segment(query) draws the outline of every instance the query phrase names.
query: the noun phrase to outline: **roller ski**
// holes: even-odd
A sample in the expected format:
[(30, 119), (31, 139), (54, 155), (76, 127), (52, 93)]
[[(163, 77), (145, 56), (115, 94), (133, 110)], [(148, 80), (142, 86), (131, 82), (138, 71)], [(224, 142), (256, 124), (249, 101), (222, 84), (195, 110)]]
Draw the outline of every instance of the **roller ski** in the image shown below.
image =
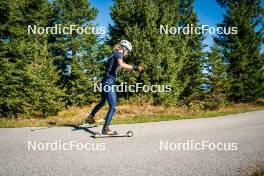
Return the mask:
[(94, 134), (94, 138), (100, 138), (115, 137), (131, 137), (133, 136), (133, 132), (132, 131), (128, 131), (126, 134), (122, 134), (115, 132), (117, 131), (113, 131), (108, 127), (110, 126), (104, 126), (102, 132), (102, 134), (98, 133), (96, 133)]

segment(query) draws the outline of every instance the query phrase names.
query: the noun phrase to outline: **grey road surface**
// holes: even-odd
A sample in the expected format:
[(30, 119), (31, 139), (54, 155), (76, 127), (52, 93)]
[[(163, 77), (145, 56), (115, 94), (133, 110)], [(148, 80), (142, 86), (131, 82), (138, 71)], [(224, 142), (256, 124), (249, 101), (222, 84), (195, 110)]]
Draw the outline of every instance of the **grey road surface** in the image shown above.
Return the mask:
[(91, 137), (91, 132), (100, 132), (101, 126), (95, 128), (85, 129), (73, 127), (35, 128), (24, 128), (0, 129), (0, 175), (27, 175), (97, 175), (95, 176), (110, 175), (141, 175), (145, 176), (150, 175), (202, 175), (239, 175), (258, 164), (264, 163), (264, 111), (258, 111), (226, 116), (202, 119), (184, 120), (135, 124), (123, 125), (113, 125), (112, 129), (122, 132), (129, 130), (134, 130), (134, 136), (130, 138), (113, 138), (95, 139)]

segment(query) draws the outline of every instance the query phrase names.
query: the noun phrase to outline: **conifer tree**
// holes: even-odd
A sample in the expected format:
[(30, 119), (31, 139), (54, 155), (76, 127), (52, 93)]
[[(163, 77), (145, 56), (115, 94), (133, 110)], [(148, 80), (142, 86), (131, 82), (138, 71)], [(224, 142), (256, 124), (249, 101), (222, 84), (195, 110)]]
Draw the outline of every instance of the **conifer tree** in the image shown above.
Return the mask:
[[(261, 0), (216, 0), (222, 7), (226, 9), (226, 13), (224, 16), (224, 21), (218, 25), (227, 29), (224, 34), (219, 34), (215, 39), (216, 44), (220, 47), (220, 51), (223, 57), (223, 61), (228, 65), (227, 72), (227, 77), (225, 83), (225, 87), (228, 89), (226, 94), (228, 101), (240, 102), (253, 101), (262, 95), (264, 90), (263, 69), (264, 64), (263, 55), (261, 55), (261, 44), (263, 41), (263, 28), (264, 30), (263, 21), (264, 10), (261, 6)], [(232, 34), (228, 33), (228, 29), (233, 27), (237, 27), (237, 34)]]
[[(90, 34), (79, 34), (75, 31), (72, 35), (62, 34), (50, 35), (49, 42), (50, 52), (58, 69), (60, 70), (61, 75), (60, 83), (66, 90), (67, 97), (66, 101), (68, 105), (78, 105), (83, 104), (92, 100), (92, 78), (98, 74), (98, 70), (96, 62), (96, 47), (98, 44), (96, 35), (92, 33), (92, 29)], [(96, 18), (97, 10), (91, 7), (89, 2), (86, 0), (75, 1), (67, 0), (54, 0), (53, 3), (53, 8), (52, 21), (50, 22), (50, 26), (61, 25), (61, 27), (68, 27), (71, 25), (76, 25), (76, 27), (94, 27), (96, 26), (90, 22)]]
[[(183, 101), (184, 104), (188, 104), (194, 100), (200, 99), (201, 94), (202, 90), (201, 86), (203, 82), (204, 74), (202, 73), (203, 67), (204, 55), (202, 42), (203, 40), (203, 34), (183, 34), (183, 32), (180, 36), (180, 41), (176, 41), (180, 43), (180, 47), (177, 49), (180, 54), (175, 61), (177, 64), (176, 69), (177, 67), (177, 84), (179, 88), (179, 99)], [(188, 27), (192, 26), (194, 28), (200, 25), (198, 23), (198, 18), (194, 10), (194, 0), (179, 0), (179, 20), (176, 26)]]
[(32, 49), (35, 52), (32, 58), (31, 63), (27, 65), (26, 71), (28, 78), (28, 86), (26, 86), (26, 93), (28, 101), (22, 105), (26, 115), (38, 117), (46, 117), (49, 115), (55, 115), (61, 110), (65, 107), (65, 95), (64, 90), (60, 88), (57, 84), (60, 78), (56, 68), (53, 63), (53, 62), (48, 56), (47, 39), (40, 36), (36, 36), (36, 40)]
[(47, 22), (47, 18), (51, 9), (50, 4), (45, 0), (40, 0), (24, 1), (9, 1), (5, 3), (1, 2), (5, 7), (0, 11), (5, 17), (1, 23), (1, 41), (0, 52), (1, 58), (0, 65), (1, 69), (0, 82), (1, 89), (0, 98), (0, 116), (16, 116), (18, 113), (32, 115), (37, 114), (40, 116), (46, 116), (51, 114), (55, 114), (64, 107), (61, 97), (63, 96), (63, 90), (59, 89), (55, 83), (59, 80), (55, 77), (58, 71), (54, 70), (52, 62), (48, 58), (46, 41), (47, 41), (46, 36), (28, 34), (27, 29), (28, 25), (39, 25), (45, 27)]
[(128, 74), (127, 78), (124, 81), (132, 83), (136, 81), (136, 80), (144, 82), (144, 84), (171, 84), (173, 92), (169, 93), (151, 93), (150, 96), (153, 97), (156, 103), (174, 104), (178, 104), (180, 100), (184, 100), (188, 99), (187, 104), (193, 96), (198, 90), (200, 85), (199, 81), (201, 73), (201, 67), (200, 63), (201, 53), (201, 43), (202, 39), (201, 36), (191, 36), (164, 34), (160, 34), (160, 25), (172, 27), (176, 27), (190, 23), (197, 25), (197, 17), (193, 10), (193, 1), (173, 1), (145, 0), (147, 1), (139, 0), (127, 1), (115, 0), (111, 13), (114, 25), (110, 27), (110, 45), (118, 42), (122, 39), (126, 39), (132, 42), (133, 46), (132, 54), (125, 60), (130, 63), (141, 64), (146, 67), (145, 73), (140, 76), (140, 78), (136, 78), (132, 74)]
[(228, 66), (226, 62), (224, 61), (219, 49), (217, 46), (213, 46), (208, 54), (208, 59), (206, 65), (207, 77), (206, 77), (208, 81), (207, 85), (208, 87), (208, 93), (207, 97), (212, 100), (218, 103), (222, 103), (226, 100), (227, 86), (226, 88), (227, 76), (227, 70)]

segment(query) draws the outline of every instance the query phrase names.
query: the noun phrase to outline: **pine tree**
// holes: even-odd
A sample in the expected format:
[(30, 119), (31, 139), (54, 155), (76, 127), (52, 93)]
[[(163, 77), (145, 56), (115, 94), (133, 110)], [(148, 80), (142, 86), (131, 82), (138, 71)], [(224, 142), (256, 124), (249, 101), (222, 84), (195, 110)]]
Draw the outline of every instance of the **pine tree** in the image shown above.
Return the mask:
[(188, 23), (192, 23), (197, 26), (197, 17), (193, 10), (193, 1), (170, 1), (170, 2), (147, 0), (148, 1), (139, 0), (127, 1), (115, 0), (111, 13), (114, 25), (110, 27), (110, 44), (112, 45), (118, 42), (122, 39), (128, 39), (133, 45), (133, 50), (131, 54), (126, 60), (128, 63), (141, 64), (146, 67), (145, 73), (136, 78), (133, 73), (129, 74), (122, 80), (131, 83), (138, 81), (144, 82), (144, 84), (157, 84), (161, 85), (170, 84), (173, 90), (170, 94), (166, 93), (154, 93), (148, 94), (153, 98), (156, 103), (174, 104), (178, 103), (178, 100), (183, 100), (189, 97), (187, 104), (198, 89), (200, 84), (198, 80), (200, 79), (201, 71), (200, 59), (201, 55), (201, 36), (168, 35), (160, 33), (160, 25), (167, 25), (171, 27), (184, 26)]
[[(96, 47), (98, 44), (97, 38), (95, 34), (79, 34), (76, 32), (71, 35), (60, 34), (52, 35), (50, 36), (49, 41), (50, 52), (55, 61), (54, 61), (58, 69), (61, 70), (61, 76), (60, 83), (66, 90), (67, 98), (66, 100), (68, 105), (79, 105), (93, 100), (92, 97), (93, 94), (92, 89), (92, 78), (98, 74), (98, 70), (96, 62)], [(50, 26), (61, 25), (61, 27), (68, 27), (71, 25), (75, 25), (78, 27), (96, 27), (91, 21), (95, 19), (97, 13), (96, 9), (90, 7), (90, 3), (86, 0), (75, 1), (67, 0), (54, 0), (53, 3), (53, 8), (52, 21), (50, 22)]]
[[(179, 99), (182, 100), (184, 104), (188, 104), (194, 100), (199, 100), (202, 93), (202, 89), (201, 84), (202, 86), (204, 74), (202, 72), (203, 68), (204, 52), (202, 51), (203, 47), (202, 43), (203, 39), (203, 34), (180, 34), (180, 41), (175, 42), (180, 42), (180, 46), (177, 50), (180, 52), (179, 55), (175, 61), (177, 64), (177, 83), (179, 90)], [(198, 18), (194, 10), (194, 0), (179, 0), (179, 20), (177, 26), (185, 27), (189, 25), (195, 27), (199, 26), (198, 22)]]
[(217, 46), (213, 46), (208, 54), (208, 59), (206, 65), (207, 77), (206, 77), (208, 81), (207, 83), (208, 89), (208, 96), (207, 94), (208, 99), (210, 99), (219, 103), (223, 103), (226, 99), (226, 94), (227, 90), (226, 86), (227, 78), (227, 70), (228, 66), (223, 59), (222, 54), (221, 56), (220, 50)]
[(264, 87), (263, 82), (263, 69), (264, 63), (263, 56), (261, 56), (261, 44), (263, 41), (263, 20), (264, 10), (261, 6), (261, 0), (216, 0), (222, 7), (226, 9), (226, 13), (224, 16), (224, 22), (218, 26), (229, 28), (237, 26), (237, 34), (230, 34), (226, 33), (218, 35), (215, 39), (216, 44), (220, 47), (224, 62), (228, 64), (227, 73), (227, 79), (225, 85), (228, 89), (227, 96), (228, 100), (236, 102), (254, 101), (263, 94)]
[(16, 102), (20, 99), (19, 98), (15, 100), (11, 101), (5, 101), (8, 96), (8, 94), (11, 98), (13, 96), (7, 91), (11, 89), (7, 85), (13, 83), (11, 83), (6, 80), (10, 80), (12, 81), (15, 79), (10, 79), (11, 75), (12, 75), (9, 68), (14, 65), (9, 64), (9, 60), (6, 53), (8, 46), (5, 41), (6, 40), (8, 39), (8, 33), (10, 32), (7, 28), (7, 24), (10, 20), (11, 13), (11, 9), (10, 6), (7, 1), (1, 0), (0, 1), (0, 14), (3, 18), (0, 18), (0, 59), (1, 57), (0, 64), (0, 112), (0, 116), (7, 116), (7, 115), (11, 116), (15, 114), (11, 112), (13, 111), (11, 110), (15, 109), (18, 103)]
[(33, 0), (31, 1), (10, 1), (6, 3), (1, 2), (5, 7), (6, 12), (2, 10), (1, 11), (6, 16), (1, 23), (1, 44), (0, 51), (1, 59), (0, 64), (1, 68), (0, 83), (1, 88), (0, 99), (0, 116), (15, 116), (19, 113), (23, 114), (32, 115), (39, 114), (37, 115), (44, 116), (55, 114), (64, 107), (61, 97), (63, 96), (63, 91), (56, 84), (57, 80), (56, 76), (57, 72), (54, 68), (51, 61), (48, 57), (47, 51), (46, 36), (34, 35), (29, 35), (27, 29), (27, 25), (39, 25), (45, 27), (48, 20), (46, 19), (49, 15), (51, 8), (47, 0)]
[[(29, 85), (26, 88), (26, 94), (28, 98), (27, 103), (23, 105), (24, 110), (26, 115), (30, 116), (34, 115), (35, 117), (39, 116), (40, 117), (46, 117), (49, 115), (55, 115), (61, 110), (65, 107), (64, 99), (65, 95), (64, 90), (61, 89), (57, 84), (59, 80), (59, 75), (56, 68), (53, 64), (52, 60), (48, 57), (48, 53), (47, 40), (41, 36), (36, 36), (35, 47), (31, 49), (36, 53), (32, 58), (31, 63), (27, 65), (27, 73), (29, 81)], [(38, 43), (43, 42), (45, 43)]]

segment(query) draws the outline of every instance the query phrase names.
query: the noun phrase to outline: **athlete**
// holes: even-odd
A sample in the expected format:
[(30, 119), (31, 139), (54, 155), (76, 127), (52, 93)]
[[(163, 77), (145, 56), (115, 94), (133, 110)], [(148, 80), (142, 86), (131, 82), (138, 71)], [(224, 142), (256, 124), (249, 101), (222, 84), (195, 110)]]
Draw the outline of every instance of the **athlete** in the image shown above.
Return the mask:
[[(112, 54), (109, 58), (106, 67), (105, 71), (105, 75), (102, 80), (102, 93), (100, 102), (96, 105), (85, 121), (86, 123), (93, 124), (95, 123), (94, 117), (97, 112), (103, 107), (106, 101), (108, 102), (109, 106), (109, 108), (105, 119), (105, 123), (102, 130), (102, 134), (111, 135), (115, 134), (117, 133), (110, 130), (109, 126), (110, 124), (115, 111), (116, 103), (117, 103), (116, 92), (114, 89), (115, 82), (117, 71), (119, 68), (123, 68), (140, 72), (144, 71), (144, 67), (140, 66), (126, 64), (123, 60), (123, 58), (129, 54), (132, 50), (132, 46), (130, 42), (126, 40), (122, 40), (120, 43), (116, 44), (113, 48)], [(103, 89), (106, 85), (107, 89)]]

